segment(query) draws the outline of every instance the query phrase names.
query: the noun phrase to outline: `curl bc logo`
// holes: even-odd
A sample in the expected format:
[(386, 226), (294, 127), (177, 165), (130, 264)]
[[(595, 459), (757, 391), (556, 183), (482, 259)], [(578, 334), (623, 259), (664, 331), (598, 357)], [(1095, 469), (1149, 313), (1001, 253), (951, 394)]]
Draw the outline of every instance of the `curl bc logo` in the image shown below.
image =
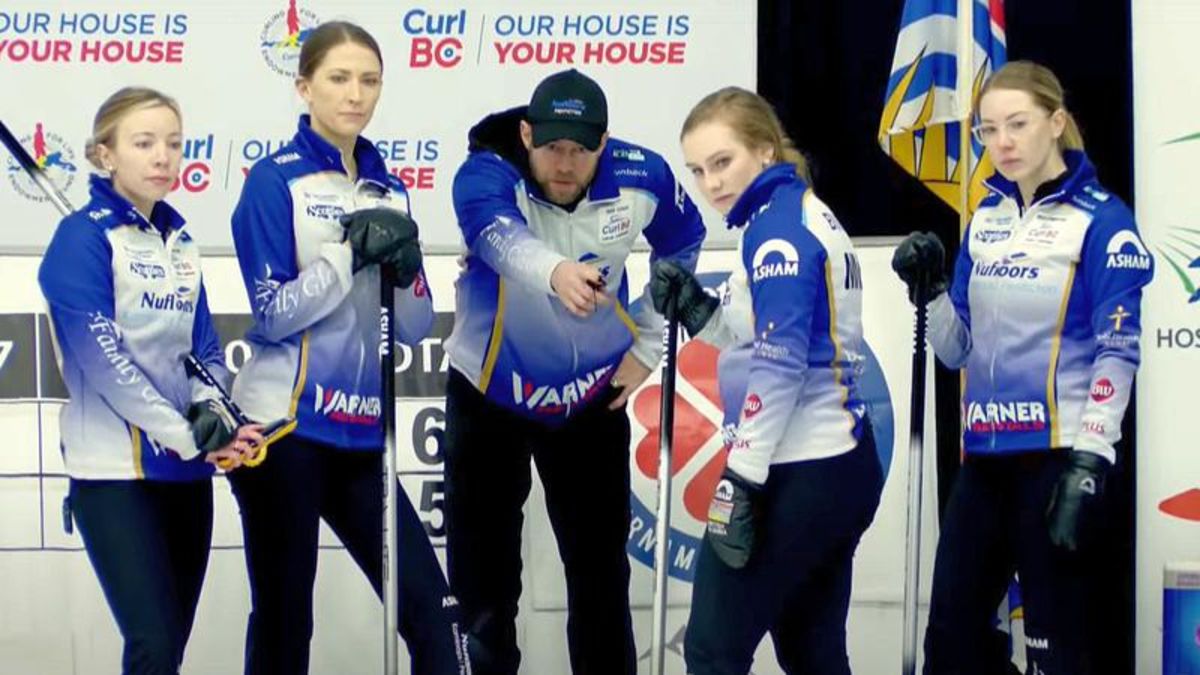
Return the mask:
[[(75, 161), (75, 154), (71, 147), (58, 135), (44, 130), (42, 122), (37, 122), (33, 133), (19, 139), (22, 146), (28, 149), (32, 148), (31, 156), (53, 185), (65, 193), (69, 190), (78, 171)], [(7, 171), (11, 183), (15, 191), (27, 199), (38, 202), (46, 202), (47, 198), (29, 175), (25, 173), (19, 163), (10, 154), (7, 164)]]
[[(668, 571), (671, 576), (690, 583), (693, 579), (701, 541), (708, 515), (708, 507), (724, 469), (727, 449), (721, 431), (723, 416), (717, 373), (719, 350), (698, 340), (689, 340), (678, 352), (672, 452), (672, 526), (669, 531), (668, 552)], [(633, 459), (631, 505), (632, 518), (626, 553), (648, 567), (653, 567), (654, 539), (656, 515), (653, 509), (659, 461), (658, 453), (660, 423), (661, 387), (655, 374), (632, 398)], [(858, 383), (860, 397), (869, 407), (878, 452), (886, 478), (893, 452), (894, 427), (890, 395), (879, 363), (869, 348), (865, 348), (866, 362), (863, 374)], [(699, 274), (700, 282), (707, 287), (716, 287), (728, 274)], [(635, 311), (640, 299), (630, 309)]]

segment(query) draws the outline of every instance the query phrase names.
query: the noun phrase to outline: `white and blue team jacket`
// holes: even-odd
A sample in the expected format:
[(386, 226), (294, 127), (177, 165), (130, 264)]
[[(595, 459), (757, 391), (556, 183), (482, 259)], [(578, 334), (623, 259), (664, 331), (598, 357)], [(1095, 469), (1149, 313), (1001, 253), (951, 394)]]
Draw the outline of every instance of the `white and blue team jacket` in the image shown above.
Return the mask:
[(1082, 151), (1067, 151), (1065, 177), (1039, 190), (1039, 199), (1023, 210), (1017, 187), (997, 174), (987, 181), (991, 192), (975, 213), (961, 247), (949, 293), (941, 295), (930, 304), (930, 341), (939, 357), (947, 366), (967, 369), (962, 407), (965, 450), (970, 453), (995, 454), (1063, 447), (1094, 452), (1115, 461), (1115, 444), (1139, 360), (1141, 290), (1153, 277), (1153, 259), (1139, 237), (1132, 213), (1122, 201), (1098, 185), (1093, 167)]
[[(288, 416), (296, 419), (295, 433), (302, 438), (349, 450), (380, 450), (383, 446), (379, 341), (380, 313), (379, 268), (372, 265), (352, 274), (352, 254), (339, 217), (363, 208), (382, 207), (409, 212), (409, 198), (401, 182), (389, 174), (380, 154), (370, 142), (360, 137), (354, 152), (359, 178), (352, 182), (343, 166), (339, 150), (311, 130), (309, 116), (303, 115), (294, 140), (252, 166), (231, 220), (234, 244), (255, 323), (245, 336), (254, 353), (235, 378), (232, 397), (252, 420), (267, 422)], [(414, 344), (426, 335), (433, 322), (432, 301), (423, 271), (409, 288), (395, 291), (395, 334), (403, 343)]]
[(795, 172), (794, 164), (780, 163), (768, 167), (745, 190), (727, 216), (728, 226), (743, 229), (738, 249), (742, 264), (717, 291), (722, 303), (697, 338), (723, 349), (718, 362), (718, 379), (725, 416), (725, 436), (730, 448), (727, 465), (741, 476), (759, 484), (766, 482), (770, 465), (832, 457), (853, 450), (861, 436), (866, 409), (859, 396), (858, 384), (863, 362), (861, 269), (850, 239), (834, 215)]
[(61, 442), (67, 474), (76, 479), (137, 479), (183, 481), (209, 478), (214, 468), (201, 457), (184, 414), (193, 401), (216, 397), (216, 392), (187, 377), (183, 359), (192, 352), (217, 378), (227, 378), (223, 357), (207, 304), (198, 247), (184, 229), (184, 219), (165, 202), (158, 202), (148, 220), (114, 190), (110, 179), (91, 176), (89, 203), (60, 222), (41, 263), (38, 280), (47, 302), (60, 367), (70, 398), (60, 416)]
[[(627, 313), (629, 290), (624, 263), (640, 234), (650, 243), (653, 259), (664, 257), (693, 271), (705, 233), (699, 213), (660, 156), (640, 146), (610, 138), (599, 160), (594, 180), (579, 203), (571, 211), (548, 201), (528, 172), (526, 150), (520, 144), (517, 126), (525, 111), (522, 107), (489, 116), (470, 131), (471, 153), (456, 175), (453, 192), (456, 213), (468, 251), (467, 264), (457, 282), (455, 327), (446, 345), (452, 367), (468, 378), (492, 402), (527, 418), (557, 426), (605, 389), (626, 351), (650, 368), (661, 358), (663, 319), (646, 301), (634, 316)], [(606, 290), (617, 301), (585, 318), (575, 317), (564, 308), (549, 285), (554, 266), (567, 259), (596, 265), (603, 275)]]

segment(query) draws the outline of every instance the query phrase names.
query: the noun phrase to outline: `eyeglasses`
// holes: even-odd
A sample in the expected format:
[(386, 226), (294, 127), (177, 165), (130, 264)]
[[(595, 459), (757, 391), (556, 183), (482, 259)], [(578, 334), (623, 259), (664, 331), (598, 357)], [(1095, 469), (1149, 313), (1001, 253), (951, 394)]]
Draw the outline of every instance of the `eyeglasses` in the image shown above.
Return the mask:
[[(1002, 124), (984, 123), (972, 127), (971, 132), (975, 139), (983, 145), (988, 145), (996, 142), (999, 138), (1001, 128), (1008, 138), (1016, 140), (1028, 134), (1033, 127), (1036, 119), (1032, 113), (1025, 112), (1017, 115), (1007, 120)], [(1049, 117), (1048, 113), (1045, 117)]]

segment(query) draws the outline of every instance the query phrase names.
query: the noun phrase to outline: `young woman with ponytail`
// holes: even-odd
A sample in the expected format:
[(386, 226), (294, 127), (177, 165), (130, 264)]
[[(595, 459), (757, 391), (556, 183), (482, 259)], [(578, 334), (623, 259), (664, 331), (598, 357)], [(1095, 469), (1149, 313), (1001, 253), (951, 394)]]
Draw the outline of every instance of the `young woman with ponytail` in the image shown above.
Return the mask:
[(729, 447), (727, 464), (710, 505), (705, 538), (699, 556), (684, 650), (689, 673), (696, 675), (745, 675), (763, 635), (771, 633), (779, 662), (785, 672), (849, 675), (845, 629), (850, 596), (853, 553), (879, 505), (882, 474), (867, 413), (858, 393), (859, 369), (863, 359), (861, 274), (852, 242), (832, 212), (817, 198), (806, 179), (805, 161), (787, 136), (769, 103), (752, 92), (733, 87), (712, 93), (694, 106), (680, 133), (684, 156), (697, 188), (738, 232), (741, 263), (715, 296), (706, 293), (692, 274), (664, 260), (652, 267), (651, 294), (658, 311), (675, 315), (690, 335), (722, 348), (718, 373)]

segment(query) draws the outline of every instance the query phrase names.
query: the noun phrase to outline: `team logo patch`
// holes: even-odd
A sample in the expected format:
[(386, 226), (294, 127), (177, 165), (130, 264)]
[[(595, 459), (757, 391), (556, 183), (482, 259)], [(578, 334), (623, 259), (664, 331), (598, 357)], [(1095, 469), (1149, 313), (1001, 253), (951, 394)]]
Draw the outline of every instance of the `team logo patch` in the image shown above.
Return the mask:
[(609, 220), (600, 226), (599, 237), (600, 244), (611, 243), (629, 236), (632, 231), (632, 219), (628, 216), (614, 214)]
[(974, 232), (973, 239), (982, 243), (996, 243), (1008, 240), (1012, 234), (1011, 230), (986, 229), (982, 229)]
[(1111, 381), (1107, 378), (1102, 378), (1092, 385), (1090, 395), (1092, 400), (1098, 403), (1102, 403), (1111, 399), (1115, 393), (1115, 388)]
[(786, 240), (779, 238), (775, 238), (762, 243), (756, 250), (752, 259), (753, 281), (757, 282), (766, 279), (787, 276), (799, 276), (799, 255), (794, 245)]
[(1106, 317), (1113, 321), (1112, 333), (1119, 333), (1125, 320), (1133, 316), (1133, 314), (1127, 311), (1122, 305), (1118, 305), (1115, 311)]
[(1135, 233), (1129, 230), (1122, 230), (1113, 235), (1106, 248), (1107, 258), (1106, 269), (1124, 269), (1147, 270), (1151, 269), (1151, 258)]
[(1045, 406), (1041, 401), (1017, 401), (999, 402), (991, 401), (984, 403), (972, 401), (967, 405), (966, 420), (969, 430), (976, 433), (1043, 431), (1047, 425), (1047, 418)]
[(380, 396), (367, 396), (351, 393), (335, 388), (327, 388), (316, 382), (315, 389), (313, 411), (334, 421), (351, 424), (368, 426), (377, 424), (382, 410)]
[(613, 157), (616, 159), (622, 159), (630, 161), (643, 162), (645, 161), (645, 156), (641, 150), (634, 148), (621, 148), (613, 150)]
[(590, 401), (610, 379), (614, 371), (613, 365), (606, 365), (559, 385), (539, 384), (521, 377), (516, 371), (512, 371), (512, 390), (514, 402), (537, 414), (549, 415), (566, 412), (570, 407)]
[(743, 410), (743, 415), (744, 419), (748, 420), (757, 415), (763, 409), (763, 404), (760, 397), (756, 394), (751, 393), (746, 399)]
[(158, 264), (135, 261), (129, 262), (129, 271), (136, 276), (149, 280), (162, 279), (166, 278), (166, 271), (163, 266)]

